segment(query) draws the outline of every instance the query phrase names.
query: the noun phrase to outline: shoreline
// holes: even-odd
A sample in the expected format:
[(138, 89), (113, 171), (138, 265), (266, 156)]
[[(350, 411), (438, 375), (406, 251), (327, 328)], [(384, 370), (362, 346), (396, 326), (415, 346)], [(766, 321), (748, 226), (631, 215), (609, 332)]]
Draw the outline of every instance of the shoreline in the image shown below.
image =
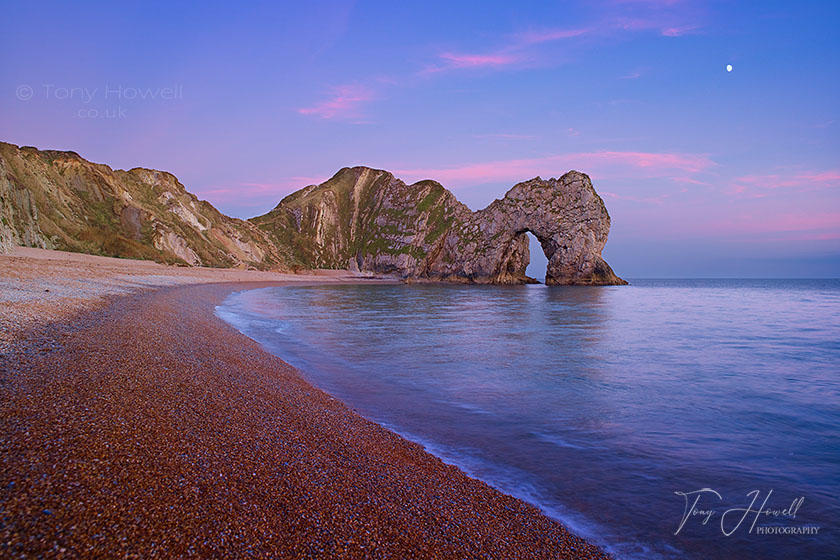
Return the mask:
[(70, 319), (76, 312), (104, 308), (114, 297), (168, 286), (238, 281), (272, 281), (296, 284), (309, 282), (326, 283), (392, 283), (394, 279), (354, 274), (350, 271), (328, 270), (308, 271), (298, 274), (250, 270), (174, 266), (144, 260), (124, 259), (85, 254), (24, 247), (15, 247), (11, 253), (0, 255), (0, 352), (9, 351), (20, 333), (42, 330), (44, 323)]
[(214, 315), (215, 306), (233, 291), (286, 284), (283, 280), (237, 281), (176, 285), (105, 295), (107, 301), (71, 308), (70, 314), (26, 325), (25, 340), (14, 338), (12, 350), (1, 354), (0, 407), (5, 428), (0, 445), (0, 505), (4, 519), (0, 531), (2, 555), (161, 557), (183, 556), (338, 557), (464, 557), (605, 558), (603, 551), (575, 536), (530, 505), (498, 491), (447, 464), (406, 439), (358, 415), (345, 404), (309, 384), (299, 372)]

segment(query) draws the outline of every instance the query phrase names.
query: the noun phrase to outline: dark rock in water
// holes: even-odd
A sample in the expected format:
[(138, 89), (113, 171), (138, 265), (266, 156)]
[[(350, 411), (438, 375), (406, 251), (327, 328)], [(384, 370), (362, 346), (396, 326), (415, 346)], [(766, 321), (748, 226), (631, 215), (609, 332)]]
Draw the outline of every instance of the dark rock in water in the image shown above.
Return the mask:
[(609, 285), (626, 283), (616, 275), (600, 255), (609, 233), (610, 219), (603, 201), (596, 193), (587, 175), (572, 170), (558, 179), (533, 179), (516, 185), (500, 200), (496, 200), (483, 210), (472, 212), (439, 183), (427, 179), (408, 186), (388, 172), (363, 167), (343, 168), (331, 179), (320, 185), (308, 187), (288, 196), (270, 213), (250, 220), (274, 239), (277, 244), (289, 247), (302, 265), (396, 274), (409, 281), (444, 281), (466, 283), (518, 284), (535, 282), (524, 274), (530, 258), (526, 232), (532, 232), (539, 241), (548, 259), (546, 284)]

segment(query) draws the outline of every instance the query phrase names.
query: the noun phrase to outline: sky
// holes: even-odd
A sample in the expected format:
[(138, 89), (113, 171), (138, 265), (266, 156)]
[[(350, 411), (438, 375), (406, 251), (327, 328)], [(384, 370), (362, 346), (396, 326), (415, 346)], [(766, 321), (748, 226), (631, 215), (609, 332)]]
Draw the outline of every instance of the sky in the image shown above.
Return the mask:
[[(423, 2), (97, 3), (5, 2), (0, 27), (0, 140), (45, 149), (73, 150), (89, 160), (124, 169), (140, 166), (171, 171), (191, 191), (229, 215), (245, 218), (266, 213), (290, 192), (328, 178), (343, 166), (364, 165), (388, 170), (409, 183), (426, 178), (438, 180), (475, 211), (502, 196), (515, 183), (535, 177), (558, 177), (572, 168), (589, 174), (613, 218), (604, 256), (621, 277), (840, 277), (840, 2), (710, 2), (687, 0), (648, 0)], [(531, 274), (544, 274), (544, 257), (533, 255)]]

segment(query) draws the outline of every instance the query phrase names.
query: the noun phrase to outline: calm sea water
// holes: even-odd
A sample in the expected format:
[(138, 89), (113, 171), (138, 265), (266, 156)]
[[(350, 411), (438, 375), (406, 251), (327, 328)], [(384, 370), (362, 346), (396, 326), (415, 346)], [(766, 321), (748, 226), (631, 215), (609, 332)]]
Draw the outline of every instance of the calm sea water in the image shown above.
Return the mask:
[[(504, 491), (532, 503), (622, 558), (838, 558), (840, 547), (840, 280), (637, 280), (627, 287), (595, 287), (400, 285), (357, 285), (269, 288), (236, 293), (217, 308), (217, 314), (302, 371), (309, 380), (348, 403), (364, 415), (422, 444), (431, 452)], [(766, 533), (819, 527), (817, 534)]]

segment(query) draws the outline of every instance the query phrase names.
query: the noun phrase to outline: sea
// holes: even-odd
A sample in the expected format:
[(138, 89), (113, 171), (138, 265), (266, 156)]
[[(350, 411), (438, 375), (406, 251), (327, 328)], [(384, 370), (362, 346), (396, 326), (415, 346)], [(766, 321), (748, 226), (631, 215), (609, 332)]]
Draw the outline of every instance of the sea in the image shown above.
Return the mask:
[(406, 285), (330, 285), (275, 287), (233, 293), (216, 309), (217, 315), (301, 371), (309, 382), (344, 401), (364, 416), (424, 446), (426, 450), (502, 491), (528, 502), (621, 559), (724, 558), (840, 558), (840, 280), (692, 279), (637, 279), (622, 287)]

